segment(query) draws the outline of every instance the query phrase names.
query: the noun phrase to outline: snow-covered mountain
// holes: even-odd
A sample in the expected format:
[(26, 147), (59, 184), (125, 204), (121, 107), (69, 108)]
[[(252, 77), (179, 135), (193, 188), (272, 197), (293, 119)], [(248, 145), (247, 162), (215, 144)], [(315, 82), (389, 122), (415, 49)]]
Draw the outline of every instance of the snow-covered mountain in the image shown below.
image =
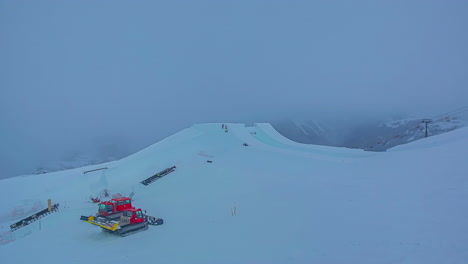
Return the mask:
[(132, 148), (128, 147), (128, 143), (118, 142), (114, 143), (103, 144), (96, 146), (90, 146), (86, 148), (78, 150), (79, 149), (71, 150), (66, 154), (56, 160), (46, 162), (39, 167), (33, 174), (41, 174), (77, 168), (104, 163), (120, 159), (131, 154), (132, 152)]
[[(338, 119), (334, 118), (317, 120), (297, 119), (282, 119), (271, 121), (274, 128), (284, 136), (299, 143), (362, 149), (369, 151), (384, 151), (392, 147), (420, 139), (425, 137), (425, 124), (421, 123), (422, 118), (409, 118), (390, 121), (364, 121), (357, 119), (344, 118)], [(41, 174), (82, 167), (116, 160), (134, 153), (135, 146), (130, 146), (129, 143), (115, 142), (96, 146), (90, 146), (84, 149), (71, 151), (66, 155), (58, 159), (43, 164), (32, 173)], [(454, 116), (443, 116), (434, 120), (428, 127), (428, 135), (432, 136), (451, 131), (468, 125), (468, 111)]]
[[(53, 173), (16, 177), (0, 181), (0, 198), (2, 205), (0, 216), (0, 257), (2, 264), (25, 263), (50, 263), (136, 262), (167, 263), (324, 263), (466, 263), (468, 259), (467, 239), (468, 227), (468, 185), (466, 156), (468, 151), (468, 127), (402, 145), (384, 152), (366, 152), (362, 150), (301, 144), (284, 138), (268, 124), (257, 124), (251, 128), (240, 124), (228, 124), (228, 129), (222, 129), (222, 124), (201, 124), (185, 129), (135, 154), (119, 160), (99, 165)], [(164, 219), (165, 224), (125, 237), (116, 237), (80, 220), (80, 215), (93, 215), (97, 209), (88, 197), (99, 195), (103, 189), (122, 194), (134, 193), (134, 205), (145, 210), (150, 214)], [(49, 198), (61, 205), (59, 211), (13, 232), (8, 231), (11, 224), (44, 206)], [(176, 171), (147, 186), (139, 182), (162, 169), (177, 165)], [(103, 167), (108, 169), (82, 174), (85, 171)]]
[[(362, 129), (359, 133), (363, 136), (358, 137), (356, 134), (354, 139), (350, 141), (351, 147), (374, 151), (383, 151), (393, 147), (426, 137), (426, 125), (423, 121), (425, 119), (403, 119), (405, 120), (400, 120), (388, 122), (381, 124), (374, 130), (366, 131)], [(428, 123), (427, 130), (428, 137), (441, 134), (466, 126), (468, 124), (467, 120), (456, 118), (441, 118)]]
[[(323, 120), (319, 121), (315, 120), (283, 120), (271, 123), (281, 134), (290, 139), (301, 143), (343, 147), (362, 149), (370, 151), (384, 151), (395, 146), (408, 143), (425, 137), (426, 128), (422, 118), (410, 118), (391, 121), (371, 121), (355, 123), (348, 121), (333, 122), (333, 120)], [(428, 136), (432, 136), (451, 131), (468, 125), (468, 115), (458, 115), (438, 118), (433, 120), (428, 125)]]

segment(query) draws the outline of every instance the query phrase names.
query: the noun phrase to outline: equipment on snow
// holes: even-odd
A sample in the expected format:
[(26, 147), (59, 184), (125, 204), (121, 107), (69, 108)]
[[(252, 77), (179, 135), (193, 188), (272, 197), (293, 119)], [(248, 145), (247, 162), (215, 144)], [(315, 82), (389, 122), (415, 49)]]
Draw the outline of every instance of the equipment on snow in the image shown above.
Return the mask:
[(103, 217), (114, 220), (119, 218), (123, 215), (123, 211), (127, 209), (136, 209), (132, 206), (131, 202), (131, 198), (125, 197), (121, 197), (119, 198), (115, 198), (109, 201), (104, 201), (98, 204), (98, 212), (95, 217)]
[(140, 209), (132, 207), (130, 198), (123, 197), (121, 198), (117, 198), (107, 202), (102, 202), (99, 206), (98, 213), (94, 216), (81, 216), (79, 220), (101, 227), (103, 231), (115, 234), (121, 236), (125, 236), (148, 229), (148, 225), (159, 225), (163, 224), (163, 219), (147, 215)]
[(174, 167), (167, 168), (162, 171), (161, 171), (154, 175), (140, 182), (142, 183), (142, 184), (146, 186), (163, 177), (169, 174), (170, 173), (174, 172), (176, 168), (176, 166), (172, 166)]
[(14, 231), (20, 228), (30, 224), (30, 223), (34, 222), (47, 215), (54, 212), (57, 212), (59, 208), (59, 204), (57, 203), (58, 204), (51, 205), (51, 209), (47, 208), (38, 212), (19, 221), (18, 222), (11, 225), (10, 224), (11, 231)]

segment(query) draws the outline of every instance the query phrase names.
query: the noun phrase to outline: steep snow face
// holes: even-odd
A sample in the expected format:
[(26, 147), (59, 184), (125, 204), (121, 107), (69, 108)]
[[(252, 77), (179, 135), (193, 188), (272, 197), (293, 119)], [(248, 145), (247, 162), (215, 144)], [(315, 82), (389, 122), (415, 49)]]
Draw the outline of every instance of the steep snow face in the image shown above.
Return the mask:
[[(464, 128), (404, 145), (382, 153), (350, 149), (300, 144), (284, 138), (268, 124), (257, 124), (252, 127), (235, 124), (202, 124), (192, 126), (131, 156), (114, 162), (55, 173), (11, 178), (0, 181), (0, 198), (2, 202), (0, 225), (4, 245), (0, 246), (0, 259), (2, 263), (86, 263), (98, 260), (108, 263), (121, 262), (195, 263), (465, 263), (468, 257), (467, 243), (468, 185), (466, 156), (468, 151), (468, 129)], [(81, 215), (92, 215), (97, 211), (96, 205), (89, 202), (89, 196), (97, 196), (105, 187), (112, 193), (135, 194), (133, 204), (145, 210), (151, 215), (165, 219), (164, 224), (127, 237), (117, 237), (100, 231), (98, 227), (79, 221)], [(12, 233), (8, 232), (10, 224), (45, 204), (47, 198), (60, 203), (61, 210)], [(176, 171), (146, 187), (138, 182), (170, 166), (177, 166)], [(83, 174), (84, 171), (102, 167), (109, 169)]]
[(290, 139), (300, 143), (331, 146), (340, 146), (344, 144), (344, 140), (348, 135), (350, 124), (339, 122), (330, 122), (315, 120), (310, 121), (310, 120), (295, 119), (293, 120), (284, 120), (273, 122), (273, 125), (278, 132)]

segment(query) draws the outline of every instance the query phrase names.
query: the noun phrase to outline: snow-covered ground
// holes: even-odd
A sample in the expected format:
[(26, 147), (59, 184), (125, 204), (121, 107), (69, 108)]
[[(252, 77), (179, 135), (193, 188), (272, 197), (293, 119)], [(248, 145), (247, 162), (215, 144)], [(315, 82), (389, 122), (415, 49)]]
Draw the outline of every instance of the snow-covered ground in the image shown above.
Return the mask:
[[(309, 144), (342, 147), (346, 147), (371, 151), (385, 151), (393, 147), (424, 138), (426, 133), (426, 124), (422, 122), (426, 118), (409, 118), (390, 121), (376, 120), (360, 118), (349, 118), (345, 119), (332, 118), (325, 120), (295, 119), (290, 120), (284, 119), (280, 121), (273, 121), (272, 125), (280, 133), (284, 136), (295, 141)], [(427, 127), (427, 132), (429, 136), (433, 136), (451, 131), (468, 125), (468, 108), (456, 114), (448, 114), (431, 119)]]
[[(1, 264), (21, 263), (243, 263), (468, 263), (468, 164), (466, 160), (468, 149), (468, 128), (464, 128), (397, 147), (381, 153), (352, 149), (305, 145), (293, 142), (281, 136), (269, 124), (257, 124), (253, 127), (246, 127), (242, 124), (227, 124), (228, 132), (221, 128), (222, 124), (202, 124), (192, 126), (133, 155), (114, 162), (54, 173), (17, 177), (0, 181), (0, 230), (1, 236), (0, 259)], [(134, 205), (147, 211), (149, 215), (164, 218), (165, 224), (123, 238), (102, 232), (97, 227), (79, 220), (81, 215), (92, 215), (97, 211), (96, 205), (89, 202), (89, 196), (97, 196), (105, 187), (113, 193), (128, 195), (134, 191)], [(8, 232), (10, 225), (39, 207), (43, 208), (48, 198), (60, 203), (60, 210), (12, 233)], [(138, 183), (159, 171), (177, 165), (176, 171), (148, 186)], [(102, 167), (109, 169), (83, 174), (84, 171)], [(235, 206), (237, 213), (232, 215)]]

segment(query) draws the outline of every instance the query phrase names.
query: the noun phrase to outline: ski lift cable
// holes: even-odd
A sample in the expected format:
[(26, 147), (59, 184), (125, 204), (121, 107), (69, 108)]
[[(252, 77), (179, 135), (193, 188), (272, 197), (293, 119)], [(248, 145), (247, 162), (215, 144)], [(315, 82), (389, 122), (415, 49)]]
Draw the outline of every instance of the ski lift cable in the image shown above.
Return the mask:
[(433, 119), (449, 115), (457, 114), (456, 113), (468, 110), (468, 109), (464, 109), (467, 107), (463, 107), (465, 108), (461, 108), (451, 111), (447, 112), (443, 114), (438, 115), (431, 118), (432, 119)]
[(460, 112), (468, 111), (468, 106), (466, 106), (464, 107), (450, 111), (446, 113), (435, 116), (429, 119), (433, 119), (444, 116), (449, 115), (457, 114), (460, 110)]
[(438, 117), (437, 120), (434, 121), (442, 121), (447, 117), (453, 117), (461, 113), (468, 111), (468, 109), (464, 109), (466, 110), (456, 112), (449, 114), (441, 116)]
[(467, 109), (460, 111), (451, 113), (451, 114), (444, 115), (444, 116), (439, 118), (437, 121), (441, 121), (446, 117), (453, 117), (461, 113), (468, 111), (468, 109)]

